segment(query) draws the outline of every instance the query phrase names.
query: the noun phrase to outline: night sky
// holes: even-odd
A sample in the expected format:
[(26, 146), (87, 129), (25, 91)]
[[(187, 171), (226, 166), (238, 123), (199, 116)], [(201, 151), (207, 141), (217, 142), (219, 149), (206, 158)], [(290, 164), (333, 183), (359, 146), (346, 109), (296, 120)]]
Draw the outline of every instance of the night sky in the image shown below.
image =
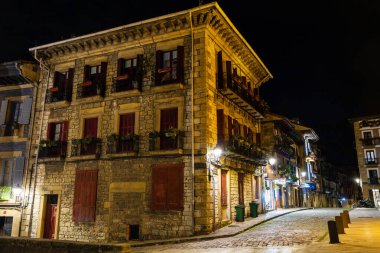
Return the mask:
[[(262, 97), (268, 101), (273, 112), (292, 118), (299, 118), (302, 123), (313, 128), (320, 137), (321, 147), (329, 162), (356, 166), (356, 156), (354, 150), (353, 131), (347, 119), (358, 116), (380, 113), (379, 100), (380, 82), (380, 1), (374, 0), (284, 1), (220, 0), (218, 2), (227, 15), (250, 44), (271, 72), (274, 78), (263, 85), (260, 91)], [(27, 48), (86, 34), (154, 17), (188, 9), (198, 5), (198, 0), (178, 1), (169, 0), (151, 1), (142, 0), (136, 1), (84, 1), (62, 0), (58, 2), (46, 1), (26, 1), (15, 0), (2, 2), (0, 20), (0, 62), (22, 59), (31, 59)], [(202, 1), (207, 4), (212, 1)]]

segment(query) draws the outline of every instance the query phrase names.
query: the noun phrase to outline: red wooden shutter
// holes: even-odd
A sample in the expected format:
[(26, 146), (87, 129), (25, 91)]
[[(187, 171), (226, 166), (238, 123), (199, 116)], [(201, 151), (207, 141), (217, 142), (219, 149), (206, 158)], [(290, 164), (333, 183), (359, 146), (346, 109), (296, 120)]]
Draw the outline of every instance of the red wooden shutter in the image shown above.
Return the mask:
[(90, 75), (91, 67), (89, 65), (85, 65), (84, 68), (84, 78), (83, 80), (84, 82), (89, 81), (91, 80)]
[(107, 71), (107, 62), (101, 62), (101, 83), (105, 88), (106, 83)]
[(177, 107), (175, 108), (162, 109), (161, 111), (160, 130), (166, 130), (170, 128), (170, 127), (174, 128), (178, 128), (178, 109)]
[(177, 49), (177, 78), (179, 82), (183, 83), (184, 81), (184, 47), (182, 46), (178, 46)]
[(61, 123), (60, 139), (62, 141), (67, 141), (68, 139), (68, 121), (65, 121)]
[(259, 147), (261, 144), (261, 137), (260, 133), (256, 133), (256, 143)]
[(226, 61), (226, 66), (227, 82), (227, 87), (231, 88), (232, 86), (232, 66), (231, 61)]
[(125, 59), (121, 58), (119, 58), (117, 62), (117, 76), (121, 76), (123, 74), (123, 70), (125, 65)]
[(227, 206), (227, 171), (225, 170), (221, 170), (221, 205), (223, 206)]
[(217, 142), (219, 146), (223, 146), (224, 144), (224, 113), (223, 109), (218, 109), (217, 112)]
[(228, 135), (231, 136), (232, 134), (232, 119), (229, 115), (228, 117)]
[(122, 135), (130, 134), (134, 134), (135, 118), (135, 113), (127, 113), (129, 114), (120, 115), (120, 123), (119, 134)]
[(183, 197), (184, 183), (183, 179), (184, 175), (183, 176), (184, 170), (183, 165), (169, 165), (171, 166), (167, 166), (168, 170), (168, 175), (167, 184), (168, 188), (167, 193), (167, 208), (170, 210), (183, 210)]
[(84, 137), (97, 137), (97, 130), (98, 122), (98, 118), (86, 118), (84, 122)]
[(66, 84), (65, 91), (66, 100), (70, 102), (72, 97), (72, 91), (74, 76), (74, 70), (73, 68), (69, 68), (68, 71), (68, 79)]
[(234, 119), (233, 122), (234, 127), (233, 132), (233, 134), (238, 135), (240, 135), (240, 125), (236, 119)]
[(54, 139), (55, 129), (56, 123), (48, 123), (47, 134), (47, 138), (48, 140), (52, 140)]
[(247, 126), (244, 125), (243, 128), (243, 133), (244, 137), (247, 137), (248, 133), (248, 129)]
[(244, 205), (244, 174), (242, 173), (238, 173), (238, 191), (239, 203), (240, 205)]
[(218, 89), (223, 89), (224, 87), (223, 69), (223, 62), (222, 51), (219, 51), (217, 54), (217, 72), (218, 70), (217, 76), (218, 80), (217, 81), (218, 86), (217, 84)]
[(160, 75), (158, 72), (159, 69), (162, 68), (163, 64), (163, 52), (159, 50), (156, 53), (156, 72), (155, 70), (156, 75), (155, 75), (156, 77), (155, 82), (156, 84), (160, 84), (161, 80)]
[(251, 137), (247, 140), (250, 142), (253, 142), (253, 132), (249, 127), (248, 131), (248, 135)]
[(97, 184), (98, 170), (77, 170), (76, 174), (75, 185), (74, 199), (73, 214), (73, 220), (76, 222), (91, 222), (95, 221), (96, 211)]
[(136, 81), (137, 81), (139, 85), (139, 89), (141, 90), (141, 88), (143, 80), (143, 67), (144, 67), (143, 65), (144, 59), (142, 54), (138, 54), (137, 57), (137, 68)]
[(168, 207), (166, 206), (167, 200), (167, 186), (168, 172), (168, 168), (166, 167), (159, 166), (156, 166), (152, 167), (152, 191), (151, 208), (154, 210), (164, 210)]

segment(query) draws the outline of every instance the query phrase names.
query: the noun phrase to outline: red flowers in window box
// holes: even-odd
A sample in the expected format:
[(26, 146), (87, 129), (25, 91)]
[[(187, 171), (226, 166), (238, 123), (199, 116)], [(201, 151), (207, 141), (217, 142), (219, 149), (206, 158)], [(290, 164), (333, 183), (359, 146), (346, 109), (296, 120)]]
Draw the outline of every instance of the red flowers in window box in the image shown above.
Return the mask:
[(167, 73), (171, 71), (171, 68), (162, 68), (158, 69), (158, 71), (159, 74), (166, 73)]
[(91, 86), (92, 85), (92, 81), (87, 81), (83, 82), (82, 86)]
[(53, 87), (49, 88), (49, 91), (52, 92), (58, 92), (59, 88), (58, 90), (58, 87)]
[(117, 75), (116, 80), (126, 80), (130, 77), (129, 76), (128, 74), (123, 74), (125, 75), (118, 76)]

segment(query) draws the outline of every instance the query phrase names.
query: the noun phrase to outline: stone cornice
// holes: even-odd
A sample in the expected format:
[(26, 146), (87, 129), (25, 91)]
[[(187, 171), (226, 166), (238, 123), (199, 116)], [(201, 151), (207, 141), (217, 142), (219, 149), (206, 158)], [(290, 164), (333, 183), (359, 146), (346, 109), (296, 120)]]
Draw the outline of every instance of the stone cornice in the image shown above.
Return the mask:
[[(36, 52), (38, 57), (47, 60), (54, 58), (74, 54), (78, 54), (109, 47), (125, 44), (133, 44), (145, 40), (150, 43), (157, 37), (163, 37), (172, 33), (191, 34), (191, 29), (207, 27), (213, 30), (239, 59), (243, 62), (246, 68), (254, 75), (257, 82), (256, 87), (272, 78), (271, 74), (253, 50), (248, 43), (238, 31), (217, 3), (215, 2), (204, 5), (192, 9), (163, 16), (99, 32), (49, 44), (28, 49), (32, 52)], [(190, 23), (190, 16), (192, 21)]]

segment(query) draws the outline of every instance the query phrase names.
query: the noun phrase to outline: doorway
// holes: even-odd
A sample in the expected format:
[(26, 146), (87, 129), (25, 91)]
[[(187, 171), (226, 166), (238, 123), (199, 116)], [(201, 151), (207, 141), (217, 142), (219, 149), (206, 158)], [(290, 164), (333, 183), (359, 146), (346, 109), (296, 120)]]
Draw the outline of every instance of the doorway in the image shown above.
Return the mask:
[(12, 229), (13, 217), (0, 217), (0, 236), (11, 236), (12, 232)]
[(44, 229), (43, 238), (48, 239), (54, 239), (55, 237), (56, 223), (57, 212), (58, 200), (58, 195), (54, 194), (55, 195), (46, 195), (46, 206), (45, 210)]

